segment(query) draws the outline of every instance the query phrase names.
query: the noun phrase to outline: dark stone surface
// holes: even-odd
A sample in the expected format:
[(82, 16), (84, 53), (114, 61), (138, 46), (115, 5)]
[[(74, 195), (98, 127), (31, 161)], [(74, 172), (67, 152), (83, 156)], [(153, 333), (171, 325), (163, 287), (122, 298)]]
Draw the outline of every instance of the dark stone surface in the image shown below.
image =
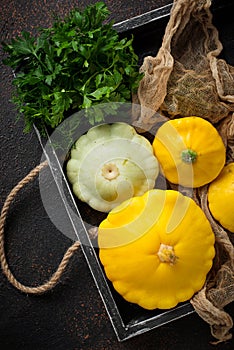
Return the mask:
[[(29, 350), (60, 349), (96, 349), (135, 349), (139, 350), (162, 349), (198, 349), (202, 350), (213, 349), (210, 343), (212, 339), (208, 325), (195, 314), (189, 316), (161, 327), (122, 343), (118, 342), (83, 255), (79, 250), (74, 256), (60, 282), (51, 292), (41, 296), (34, 296), (22, 294), (8, 283), (4, 275), (0, 274), (0, 346), (2, 350), (12, 349)], [(59, 232), (50, 221), (43, 207), (40, 196), (38, 181), (36, 180), (21, 192), (12, 205), (8, 218), (6, 228), (6, 247), (9, 263), (13, 272), (21, 282), (30, 285), (37, 285), (48, 279), (56, 268), (60, 260), (71, 241)], [(16, 114), (10, 100), (12, 90), (11, 83), (12, 77), (10, 69), (1, 65), (0, 92), (1, 109), (0, 113), (1, 171), (0, 201), (2, 206), (4, 199), (15, 184), (40, 162), (42, 151), (35, 133), (23, 134), (23, 125), (22, 121), (16, 122)], [(96, 1), (48, 0), (10, 0), (1, 2), (1, 40), (5, 41), (19, 34), (24, 29), (35, 33), (37, 26), (48, 26), (51, 22), (51, 12), (66, 14), (70, 9), (78, 5), (82, 7)], [(106, 1), (115, 23), (170, 3), (170, 0), (146, 1), (134, 0), (118, 1)], [(234, 342), (232, 340), (226, 343), (218, 345), (215, 349), (233, 349)], [(226, 308), (233, 316), (233, 305)], [(3, 55), (1, 50), (1, 60)]]

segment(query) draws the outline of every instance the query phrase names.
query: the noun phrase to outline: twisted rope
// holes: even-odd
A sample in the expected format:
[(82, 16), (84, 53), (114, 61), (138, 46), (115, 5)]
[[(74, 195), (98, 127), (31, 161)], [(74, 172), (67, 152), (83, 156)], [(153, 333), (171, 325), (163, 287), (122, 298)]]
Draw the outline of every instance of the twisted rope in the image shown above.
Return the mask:
[(57, 269), (47, 282), (39, 286), (32, 287), (24, 285), (18, 281), (12, 273), (8, 264), (6, 257), (4, 241), (4, 229), (6, 220), (10, 205), (16, 196), (19, 191), (26, 185), (30, 182), (34, 180), (41, 170), (47, 166), (49, 162), (45, 161), (40, 164), (30, 171), (28, 175), (24, 178), (12, 189), (10, 193), (7, 197), (5, 201), (1, 211), (0, 222), (0, 261), (2, 270), (5, 275), (10, 283), (16, 288), (21, 291), (25, 293), (36, 294), (41, 294), (46, 292), (50, 290), (58, 283), (71, 258), (79, 247), (81, 243), (77, 241), (67, 249)]

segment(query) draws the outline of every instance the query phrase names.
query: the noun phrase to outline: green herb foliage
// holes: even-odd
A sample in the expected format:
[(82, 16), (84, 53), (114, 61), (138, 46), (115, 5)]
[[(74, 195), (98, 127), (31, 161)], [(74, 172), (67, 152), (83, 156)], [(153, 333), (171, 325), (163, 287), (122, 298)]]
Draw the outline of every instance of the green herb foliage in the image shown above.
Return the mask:
[[(9, 55), (3, 62), (15, 70), (15, 77), (13, 81), (16, 92), (12, 100), (16, 105), (19, 112), (25, 118), (25, 132), (30, 131), (34, 122), (41, 130), (46, 126), (54, 128), (61, 123), (68, 113), (92, 106), (97, 103), (130, 101), (132, 92), (136, 90), (141, 77), (138, 66), (138, 58), (133, 49), (132, 44), (133, 38), (129, 39), (125, 38), (120, 39), (118, 33), (112, 28), (113, 22), (107, 22), (109, 11), (103, 1), (87, 7), (82, 11), (76, 9), (72, 10), (68, 16), (63, 19), (57, 17), (51, 27), (39, 29), (37, 37), (33, 37), (27, 32), (22, 32), (20, 37), (12, 39), (10, 43), (3, 43), (4, 51)], [(101, 113), (91, 117), (87, 114), (90, 124), (102, 121), (104, 117)]]

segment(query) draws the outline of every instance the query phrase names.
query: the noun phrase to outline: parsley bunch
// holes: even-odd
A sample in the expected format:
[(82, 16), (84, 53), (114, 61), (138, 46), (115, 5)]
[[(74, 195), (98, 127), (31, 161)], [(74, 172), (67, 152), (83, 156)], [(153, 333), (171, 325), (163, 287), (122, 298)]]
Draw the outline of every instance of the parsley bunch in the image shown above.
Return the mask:
[[(57, 17), (51, 28), (41, 28), (35, 38), (27, 32), (23, 31), (20, 36), (8, 43), (3, 43), (4, 51), (9, 55), (3, 62), (15, 70), (15, 76), (13, 83), (17, 89), (12, 101), (16, 104), (19, 114), (24, 116), (26, 132), (30, 131), (34, 122), (41, 131), (45, 126), (55, 128), (68, 115), (83, 108), (87, 108), (97, 103), (114, 102), (122, 102), (131, 100), (131, 94), (137, 88), (140, 78), (137, 55), (133, 52), (132, 39), (124, 38), (120, 40), (118, 33), (112, 28), (113, 22), (105, 22), (109, 15), (109, 11), (103, 1), (85, 8), (83, 12), (77, 9), (71, 11), (69, 15), (63, 19)], [(87, 113), (90, 124), (102, 121), (104, 117), (101, 113), (94, 116)]]

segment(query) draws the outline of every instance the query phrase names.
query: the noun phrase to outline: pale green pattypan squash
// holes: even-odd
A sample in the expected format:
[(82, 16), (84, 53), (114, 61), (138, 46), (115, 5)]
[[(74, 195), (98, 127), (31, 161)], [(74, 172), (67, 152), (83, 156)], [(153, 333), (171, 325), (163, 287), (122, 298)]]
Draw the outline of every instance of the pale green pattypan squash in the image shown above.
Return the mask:
[(134, 196), (138, 196), (153, 188), (159, 171), (157, 160), (153, 153), (153, 149), (149, 141), (144, 137), (138, 134), (133, 127), (125, 123), (119, 122), (118, 123), (98, 125), (90, 129), (86, 134), (81, 136), (75, 143), (71, 151), (70, 159), (67, 164), (67, 176), (72, 186), (74, 194), (82, 201), (86, 202), (93, 208), (99, 211), (107, 212), (114, 208), (125, 200)]

